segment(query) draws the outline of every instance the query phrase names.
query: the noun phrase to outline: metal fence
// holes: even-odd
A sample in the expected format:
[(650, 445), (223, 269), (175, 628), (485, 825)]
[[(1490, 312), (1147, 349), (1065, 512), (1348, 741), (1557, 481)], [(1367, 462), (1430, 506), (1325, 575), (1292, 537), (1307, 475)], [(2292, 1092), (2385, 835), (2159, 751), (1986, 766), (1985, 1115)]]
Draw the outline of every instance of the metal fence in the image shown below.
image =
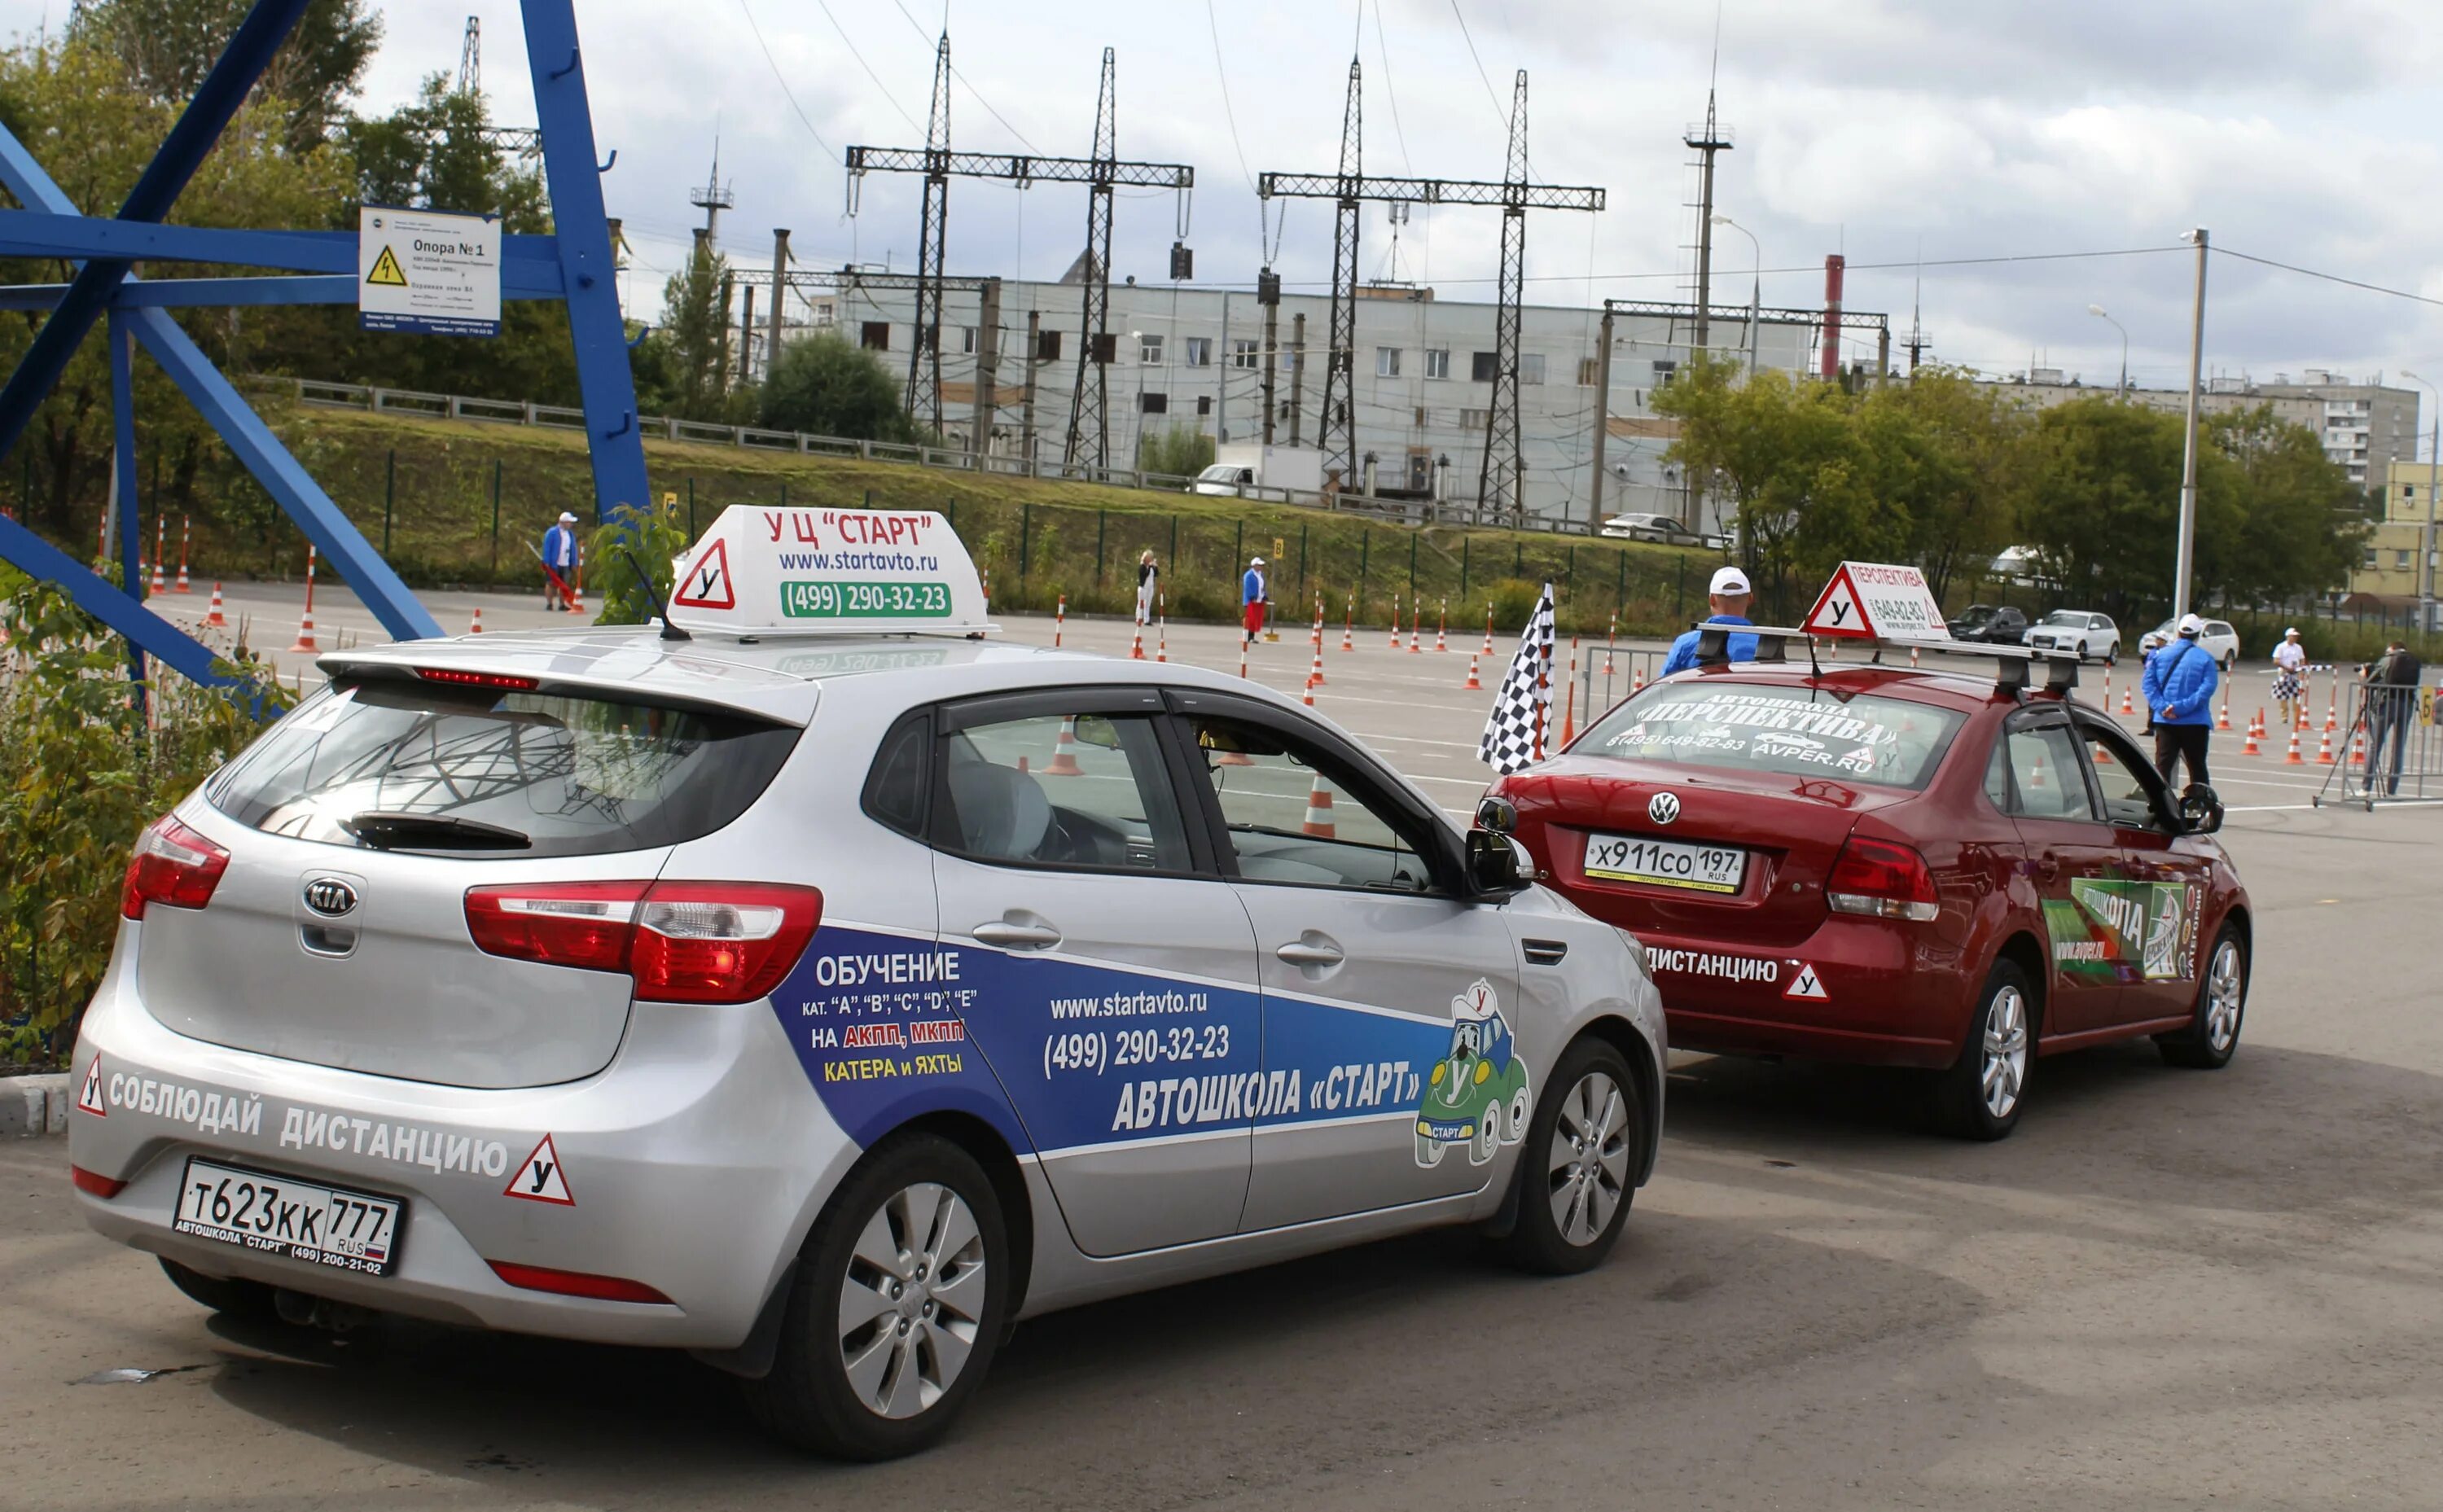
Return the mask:
[(2346, 756), (2338, 755), (2313, 802), (2319, 807), (2329, 805), (2355, 806), (2371, 811), (2379, 804), (2443, 801), (2443, 744), (2434, 722), (2437, 690), (2414, 684), (2360, 683), (2352, 690), (2349, 720), (2345, 729)]

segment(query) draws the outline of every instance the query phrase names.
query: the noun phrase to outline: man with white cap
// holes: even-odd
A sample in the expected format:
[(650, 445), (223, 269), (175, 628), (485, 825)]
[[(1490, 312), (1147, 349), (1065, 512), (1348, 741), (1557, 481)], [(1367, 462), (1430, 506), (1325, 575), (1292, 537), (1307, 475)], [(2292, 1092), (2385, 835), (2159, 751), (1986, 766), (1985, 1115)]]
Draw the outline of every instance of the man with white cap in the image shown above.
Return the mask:
[[(1709, 585), (1710, 617), (1703, 623), (1749, 626), (1754, 622), (1746, 617), (1752, 601), (1752, 584), (1742, 570), (1736, 566), (1726, 566), (1716, 571)], [(1676, 639), (1658, 676), (1667, 676), (1696, 666), (1700, 630), (1692, 628)], [(1727, 653), (1733, 662), (1754, 661), (1759, 645), (1755, 635), (1729, 635)]]
[(2156, 765), (2168, 785), (2176, 765), (2185, 759), (2191, 782), (2208, 784), (2207, 755), (2212, 730), (2212, 702), (2219, 679), (2214, 656), (2197, 644), (2203, 622), (2191, 612), (2177, 621), (2177, 639), (2147, 661), (2141, 679), (2141, 692), (2152, 718), (2157, 743)]
[(1266, 563), (1260, 556), (1255, 556), (1242, 577), (1242, 612), (1246, 646), (1251, 646), (1263, 628), (1265, 611), (1268, 601), (1264, 570)]
[(545, 574), (543, 588), (547, 607), (556, 610), (572, 608), (565, 587), (574, 578), (577, 548), (574, 527), (579, 520), (573, 513), (561, 511), (556, 523), (543, 535), (541, 556)]
[(2277, 670), (2272, 692), (2281, 715), (2281, 728), (2296, 728), (2305, 718), (2303, 678), (2306, 656), (2296, 627), (2285, 629), (2283, 642), (2274, 648), (2272, 655)]

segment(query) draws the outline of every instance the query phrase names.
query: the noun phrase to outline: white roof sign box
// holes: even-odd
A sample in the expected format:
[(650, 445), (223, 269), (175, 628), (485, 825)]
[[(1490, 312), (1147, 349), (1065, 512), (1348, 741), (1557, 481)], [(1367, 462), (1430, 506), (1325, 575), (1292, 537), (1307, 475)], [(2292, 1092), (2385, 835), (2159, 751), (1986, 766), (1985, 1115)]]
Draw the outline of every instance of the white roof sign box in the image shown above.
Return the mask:
[(1944, 617), (1920, 571), (1915, 567), (1844, 561), (1837, 570), (1800, 628), (1814, 635), (1838, 638), (1920, 640), (1946, 640), (1950, 638)]
[(982, 585), (968, 552), (947, 520), (939, 513), (728, 506), (689, 552), (678, 558), (669, 610), (672, 622), (690, 630), (780, 635), (922, 634), (965, 636), (990, 631)]

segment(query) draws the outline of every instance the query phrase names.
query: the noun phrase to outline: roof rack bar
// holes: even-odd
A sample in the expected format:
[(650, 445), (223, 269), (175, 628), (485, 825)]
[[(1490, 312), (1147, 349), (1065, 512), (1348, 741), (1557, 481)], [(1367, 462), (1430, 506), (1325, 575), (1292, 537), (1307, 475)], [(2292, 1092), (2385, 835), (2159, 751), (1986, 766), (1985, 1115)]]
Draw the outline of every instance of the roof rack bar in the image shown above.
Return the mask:
[[(1911, 651), (1920, 656), (1935, 655), (1980, 659), (1996, 664), (1996, 690), (2008, 696), (2024, 697), (2037, 665), (2045, 667), (2045, 691), (2065, 696), (2078, 684), (2079, 658), (2026, 647), (1972, 644), (1947, 640), (1892, 637), (1821, 637), (1838, 644)], [(1806, 629), (1787, 627), (1734, 626), (1701, 621), (1693, 627), (1699, 633), (1697, 659), (1699, 665), (1729, 665), (1729, 636), (1741, 633), (1757, 638), (1757, 663), (1787, 663), (1791, 644), (1815, 640)]]

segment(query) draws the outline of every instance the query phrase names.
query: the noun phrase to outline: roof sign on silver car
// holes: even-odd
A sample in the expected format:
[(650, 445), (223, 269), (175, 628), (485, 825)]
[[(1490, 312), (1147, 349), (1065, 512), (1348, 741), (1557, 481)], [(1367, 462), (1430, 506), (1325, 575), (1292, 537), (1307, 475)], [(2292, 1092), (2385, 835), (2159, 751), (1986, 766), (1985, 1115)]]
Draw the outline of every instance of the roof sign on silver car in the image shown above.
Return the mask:
[(670, 621), (688, 629), (776, 636), (908, 634), (971, 636), (990, 630), (984, 594), (975, 565), (949, 521), (936, 512), (775, 508), (732, 504), (675, 564), (675, 586), (669, 604)]

